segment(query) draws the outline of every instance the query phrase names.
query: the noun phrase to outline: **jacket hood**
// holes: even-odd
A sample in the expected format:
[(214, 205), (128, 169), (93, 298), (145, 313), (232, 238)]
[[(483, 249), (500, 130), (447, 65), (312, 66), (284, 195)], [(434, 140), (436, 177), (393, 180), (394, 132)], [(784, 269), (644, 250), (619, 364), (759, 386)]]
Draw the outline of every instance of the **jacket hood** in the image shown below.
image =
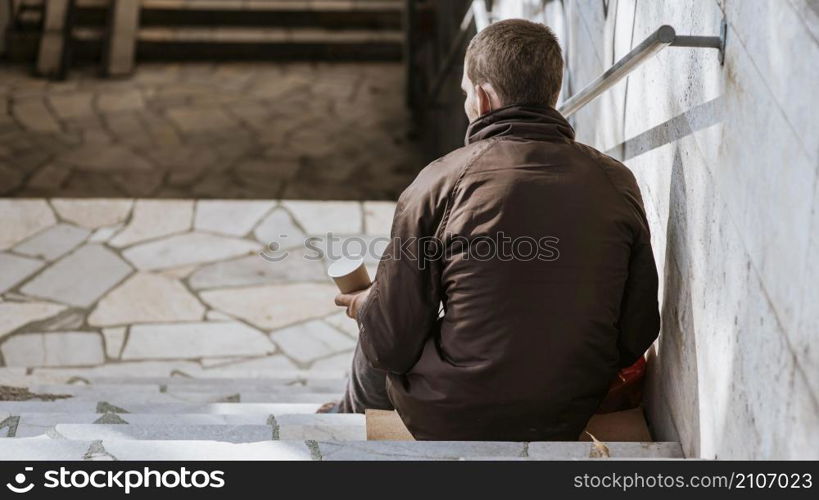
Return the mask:
[(478, 118), (470, 124), (467, 130), (465, 143), (468, 145), (475, 142), (497, 136), (511, 136), (534, 140), (574, 140), (575, 134), (573, 129), (562, 115), (555, 109), (547, 106), (511, 105), (493, 111)]

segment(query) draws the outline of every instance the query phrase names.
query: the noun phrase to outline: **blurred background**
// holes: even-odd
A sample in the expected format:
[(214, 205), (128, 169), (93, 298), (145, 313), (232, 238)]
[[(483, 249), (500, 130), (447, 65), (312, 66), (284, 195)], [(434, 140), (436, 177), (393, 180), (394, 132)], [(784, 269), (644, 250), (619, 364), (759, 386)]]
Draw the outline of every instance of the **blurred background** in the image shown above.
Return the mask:
[(255, 255), (270, 241), (330, 233), (367, 240), (388, 234), (395, 199), (428, 161), (462, 145), (466, 125), (459, 86), (464, 46), (482, 23), (518, 16), (551, 25), (563, 44), (566, 67), (562, 100), (577, 93), (662, 25), (672, 25), (678, 34), (719, 36), (725, 22), (724, 60), (716, 49), (668, 48), (570, 118), (580, 140), (624, 162), (638, 179), (647, 211), (661, 280), (662, 334), (651, 354), (644, 406), (655, 440), (679, 442), (688, 458), (819, 458), (819, 264), (819, 135), (816, 124), (819, 47), (819, 8), (814, 0), (484, 0), (0, 0), (0, 222), (0, 352), (6, 375), (27, 384), (37, 376), (244, 374), (263, 377), (276, 370), (347, 370), (357, 331), (330, 303), (334, 290), (323, 275), (323, 263), (296, 259), (275, 267)]
[(421, 164), (411, 132), (410, 110), (405, 106), (403, 50), (405, 35), (402, 22), (403, 0), (320, 1), (193, 1), (4, 0), (6, 27), (2, 93), (11, 106), (3, 109), (3, 129), (17, 159), (14, 171), (3, 170), (2, 194), (16, 196), (269, 198), (332, 199), (393, 199), (408, 184)]

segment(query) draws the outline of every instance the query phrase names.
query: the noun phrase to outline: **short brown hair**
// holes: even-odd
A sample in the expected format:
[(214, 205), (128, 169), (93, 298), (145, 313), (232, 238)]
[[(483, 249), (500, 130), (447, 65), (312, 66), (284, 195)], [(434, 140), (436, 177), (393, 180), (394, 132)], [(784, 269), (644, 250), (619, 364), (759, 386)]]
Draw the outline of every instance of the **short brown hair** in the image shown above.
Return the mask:
[(510, 19), (491, 24), (472, 39), (466, 52), (466, 62), (469, 79), (476, 85), (490, 82), (505, 105), (520, 104), (530, 104), (555, 106), (562, 85), (563, 63), (560, 45), (553, 31), (545, 25), (520, 19)]

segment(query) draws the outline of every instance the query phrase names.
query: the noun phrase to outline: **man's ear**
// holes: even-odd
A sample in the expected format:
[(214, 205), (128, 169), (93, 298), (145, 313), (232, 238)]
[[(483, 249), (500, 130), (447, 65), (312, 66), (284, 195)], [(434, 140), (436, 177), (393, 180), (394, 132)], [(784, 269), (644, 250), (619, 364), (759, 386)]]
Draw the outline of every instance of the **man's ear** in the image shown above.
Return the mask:
[(490, 112), (494, 109), (491, 96), (488, 90), (482, 85), (475, 85), (475, 94), (476, 98), (477, 110), (480, 116), (482, 116)]

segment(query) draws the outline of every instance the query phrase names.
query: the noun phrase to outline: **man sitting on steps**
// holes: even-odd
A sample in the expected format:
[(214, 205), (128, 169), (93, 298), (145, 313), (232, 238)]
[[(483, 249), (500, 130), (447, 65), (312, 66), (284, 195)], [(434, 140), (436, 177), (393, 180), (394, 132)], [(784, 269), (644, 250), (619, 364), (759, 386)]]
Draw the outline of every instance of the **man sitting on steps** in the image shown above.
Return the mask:
[(401, 195), (394, 217), (391, 240), (380, 263), (374, 285), (360, 292), (335, 298), (359, 324), (360, 334), (348, 389), (337, 410), (345, 412), (395, 408), (416, 440), (492, 440), (515, 441), (576, 440), (600, 403), (618, 369), (634, 364), (658, 336), (657, 276), (645, 213), (636, 179), (624, 165), (574, 140), (574, 130), (554, 107), (561, 87), (563, 65), (559, 43), (549, 27), (522, 20), (508, 20), (491, 25), (474, 38), (467, 49), (462, 85), (469, 124), (465, 146), (428, 165)]

